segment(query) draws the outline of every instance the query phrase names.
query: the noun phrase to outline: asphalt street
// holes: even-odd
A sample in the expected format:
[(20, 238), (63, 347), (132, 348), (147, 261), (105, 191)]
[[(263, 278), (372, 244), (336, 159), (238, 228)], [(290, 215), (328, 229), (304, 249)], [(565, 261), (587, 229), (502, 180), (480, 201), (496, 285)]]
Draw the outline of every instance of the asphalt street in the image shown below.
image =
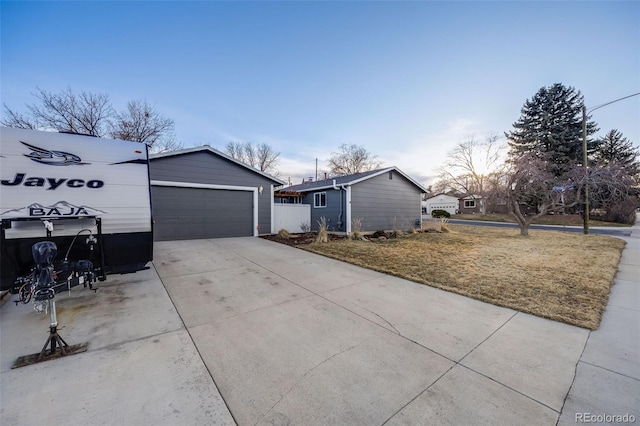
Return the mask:
[[(608, 235), (620, 237), (630, 237), (632, 230), (631, 228), (603, 227), (590, 227), (589, 232), (593, 234)], [(480, 226), (488, 226), (497, 227), (518, 228), (518, 224), (499, 222), (478, 221), (470, 220), (449, 219), (447, 223)], [(570, 232), (581, 233), (583, 232), (583, 227), (579, 226), (547, 225), (531, 224), (530, 229), (544, 230)]]

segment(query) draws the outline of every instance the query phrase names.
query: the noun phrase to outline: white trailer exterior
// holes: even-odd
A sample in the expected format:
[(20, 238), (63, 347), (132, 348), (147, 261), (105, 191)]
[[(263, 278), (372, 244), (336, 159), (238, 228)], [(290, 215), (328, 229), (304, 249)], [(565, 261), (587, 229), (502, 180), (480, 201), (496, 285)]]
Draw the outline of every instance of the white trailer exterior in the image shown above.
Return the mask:
[[(72, 245), (73, 238), (82, 230), (101, 236), (98, 246), (100, 250), (102, 274), (132, 272), (143, 268), (152, 258), (152, 223), (147, 148), (145, 144), (105, 139), (82, 135), (7, 128), (0, 128), (0, 218), (2, 222), (2, 290), (11, 286), (10, 282), (32, 265), (30, 250), (33, 243), (44, 240), (54, 241), (58, 246), (58, 253)], [(49, 222), (49, 231), (45, 226)]]

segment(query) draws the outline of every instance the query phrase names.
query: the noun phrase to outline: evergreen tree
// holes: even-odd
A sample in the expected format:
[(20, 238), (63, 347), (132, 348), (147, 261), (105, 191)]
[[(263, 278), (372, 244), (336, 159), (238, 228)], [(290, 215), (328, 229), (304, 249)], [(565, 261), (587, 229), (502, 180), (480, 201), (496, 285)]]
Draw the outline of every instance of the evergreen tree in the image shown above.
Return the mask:
[[(531, 155), (546, 162), (550, 171), (556, 176), (562, 176), (574, 167), (583, 163), (582, 137), (582, 116), (583, 98), (581, 94), (572, 87), (566, 87), (559, 82), (549, 87), (543, 87), (530, 99), (526, 101), (521, 111), (520, 119), (513, 124), (514, 130), (504, 133), (509, 142), (511, 158), (518, 158), (524, 155)], [(587, 138), (598, 130), (595, 123), (587, 120)], [(597, 148), (597, 141), (588, 140), (587, 148), (589, 155)]]
[(617, 129), (613, 129), (599, 140), (599, 145), (594, 157), (598, 165), (606, 166), (616, 164), (623, 169), (630, 176), (637, 176), (640, 172), (640, 163), (638, 159), (639, 153), (637, 148), (626, 138)]

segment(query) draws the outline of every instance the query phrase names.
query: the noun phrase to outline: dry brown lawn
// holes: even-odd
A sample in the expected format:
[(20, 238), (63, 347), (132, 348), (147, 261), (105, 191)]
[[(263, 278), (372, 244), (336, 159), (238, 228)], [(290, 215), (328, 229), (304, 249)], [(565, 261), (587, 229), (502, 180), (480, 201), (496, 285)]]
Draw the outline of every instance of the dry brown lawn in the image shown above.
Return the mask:
[(593, 330), (598, 328), (610, 291), (625, 242), (614, 237), (531, 230), (529, 237), (520, 237), (519, 230), (458, 225), (449, 225), (450, 233), (426, 233), (412, 234), (384, 241), (360, 241), (342, 240), (321, 244), (315, 243), (302, 247), (306, 250), (487, 302)]

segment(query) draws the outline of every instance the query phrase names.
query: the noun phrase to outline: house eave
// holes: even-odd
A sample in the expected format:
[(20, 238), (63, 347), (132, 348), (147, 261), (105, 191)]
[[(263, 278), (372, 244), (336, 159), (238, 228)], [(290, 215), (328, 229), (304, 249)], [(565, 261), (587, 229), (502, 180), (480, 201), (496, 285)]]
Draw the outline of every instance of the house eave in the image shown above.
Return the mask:
[[(396, 167), (395, 166), (382, 169), (368, 175), (344, 182), (335, 184), (339, 187), (348, 187), (389, 172), (394, 171), (398, 173), (419, 189), (423, 193), (428, 193), (427, 189), (425, 188), (409, 176)], [(333, 179), (329, 179), (326, 184), (305, 188), (300, 185), (295, 185), (295, 191), (305, 193), (321, 191), (329, 189), (334, 189)], [(309, 184), (312, 185), (317, 182), (314, 182)], [(282, 189), (286, 191), (286, 188)]]
[(285, 182), (246, 164), (224, 153), (213, 148), (208, 145), (193, 147), (174, 151), (170, 151), (149, 155), (149, 159), (151, 160), (183, 155), (200, 152), (208, 152), (223, 158), (244, 168), (252, 172), (262, 176), (274, 182), (279, 186), (284, 185)]

